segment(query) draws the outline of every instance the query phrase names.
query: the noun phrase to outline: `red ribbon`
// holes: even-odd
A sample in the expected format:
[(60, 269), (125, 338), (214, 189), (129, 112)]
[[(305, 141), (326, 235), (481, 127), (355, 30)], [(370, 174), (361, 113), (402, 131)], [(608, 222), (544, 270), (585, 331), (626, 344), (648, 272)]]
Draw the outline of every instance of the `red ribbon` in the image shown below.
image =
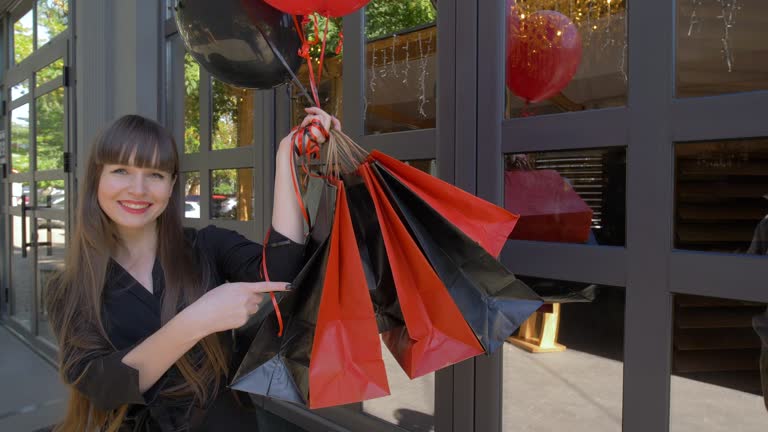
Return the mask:
[[(310, 176), (315, 176), (310, 171), (307, 165), (307, 161), (311, 159), (319, 159), (320, 155), (320, 143), (317, 136), (323, 136), (326, 142), (331, 135), (318, 119), (312, 119), (309, 124), (304, 127), (297, 127), (292, 130), (293, 135), (292, 139), (293, 149), (290, 154), (292, 182), (294, 187), (294, 191), (305, 221), (311, 229), (311, 222), (302, 198), (295, 170), (294, 153), (302, 158), (301, 165), (304, 172)], [(266, 263), (268, 259), (266, 255), (271, 228), (267, 232), (263, 244), (261, 272), (266, 282), (270, 282)], [(282, 315), (274, 292), (270, 292), (271, 300), (275, 310), (278, 323), (278, 336), (282, 336), (284, 328)]]

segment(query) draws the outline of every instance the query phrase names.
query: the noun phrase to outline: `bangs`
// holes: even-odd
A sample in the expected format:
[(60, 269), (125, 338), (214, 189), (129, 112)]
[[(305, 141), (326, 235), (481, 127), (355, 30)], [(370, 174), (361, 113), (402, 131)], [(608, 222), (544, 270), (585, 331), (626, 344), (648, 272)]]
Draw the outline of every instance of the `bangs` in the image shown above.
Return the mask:
[(161, 170), (176, 175), (178, 168), (178, 158), (173, 138), (163, 127), (153, 121), (137, 116), (124, 116), (107, 129), (101, 138), (96, 155), (96, 163), (102, 165), (106, 164), (125, 165)]

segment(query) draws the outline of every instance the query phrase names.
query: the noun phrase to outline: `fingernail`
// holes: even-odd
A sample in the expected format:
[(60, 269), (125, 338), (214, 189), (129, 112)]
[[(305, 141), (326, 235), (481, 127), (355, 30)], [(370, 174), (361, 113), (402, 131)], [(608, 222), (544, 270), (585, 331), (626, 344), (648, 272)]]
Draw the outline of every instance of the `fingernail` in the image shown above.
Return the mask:
[(292, 283), (291, 285), (290, 283), (285, 286), (285, 291), (289, 291), (293, 290), (293, 288)]

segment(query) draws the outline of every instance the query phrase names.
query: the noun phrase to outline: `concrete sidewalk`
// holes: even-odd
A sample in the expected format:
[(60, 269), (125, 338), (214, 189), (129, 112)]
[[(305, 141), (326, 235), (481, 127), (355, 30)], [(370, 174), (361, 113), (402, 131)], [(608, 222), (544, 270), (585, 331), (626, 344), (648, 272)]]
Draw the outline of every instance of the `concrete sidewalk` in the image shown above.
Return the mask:
[(41, 358), (11, 333), (4, 326), (0, 325), (0, 432), (31, 432), (51, 426), (63, 415), (67, 397), (66, 389), (59, 379), (56, 369)]

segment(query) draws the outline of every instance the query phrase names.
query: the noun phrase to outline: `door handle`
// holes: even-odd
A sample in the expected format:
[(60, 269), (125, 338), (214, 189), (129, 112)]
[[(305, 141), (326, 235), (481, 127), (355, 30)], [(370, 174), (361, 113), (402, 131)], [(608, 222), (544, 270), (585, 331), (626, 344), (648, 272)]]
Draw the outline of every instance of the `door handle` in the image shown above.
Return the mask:
[(27, 237), (27, 211), (34, 209), (27, 205), (27, 195), (22, 194), (21, 199), (21, 225), (22, 247), (22, 258), (27, 258), (27, 248), (33, 245), (34, 241), (29, 243), (26, 241)]
[[(37, 247), (40, 246), (47, 246), (46, 256), (52, 256), (52, 233), (51, 220), (47, 218), (45, 219), (48, 223), (46, 228), (48, 241), (40, 243), (38, 241), (38, 236), (36, 232), (33, 232), (31, 238), (31, 242), (26, 242), (27, 234), (27, 211), (37, 209), (36, 207), (26, 205), (27, 195), (22, 195), (22, 206), (21, 210), (22, 224), (22, 258), (27, 258), (27, 248), (31, 246)], [(46, 200), (46, 205), (44, 208), (52, 208), (52, 197), (49, 195)]]

